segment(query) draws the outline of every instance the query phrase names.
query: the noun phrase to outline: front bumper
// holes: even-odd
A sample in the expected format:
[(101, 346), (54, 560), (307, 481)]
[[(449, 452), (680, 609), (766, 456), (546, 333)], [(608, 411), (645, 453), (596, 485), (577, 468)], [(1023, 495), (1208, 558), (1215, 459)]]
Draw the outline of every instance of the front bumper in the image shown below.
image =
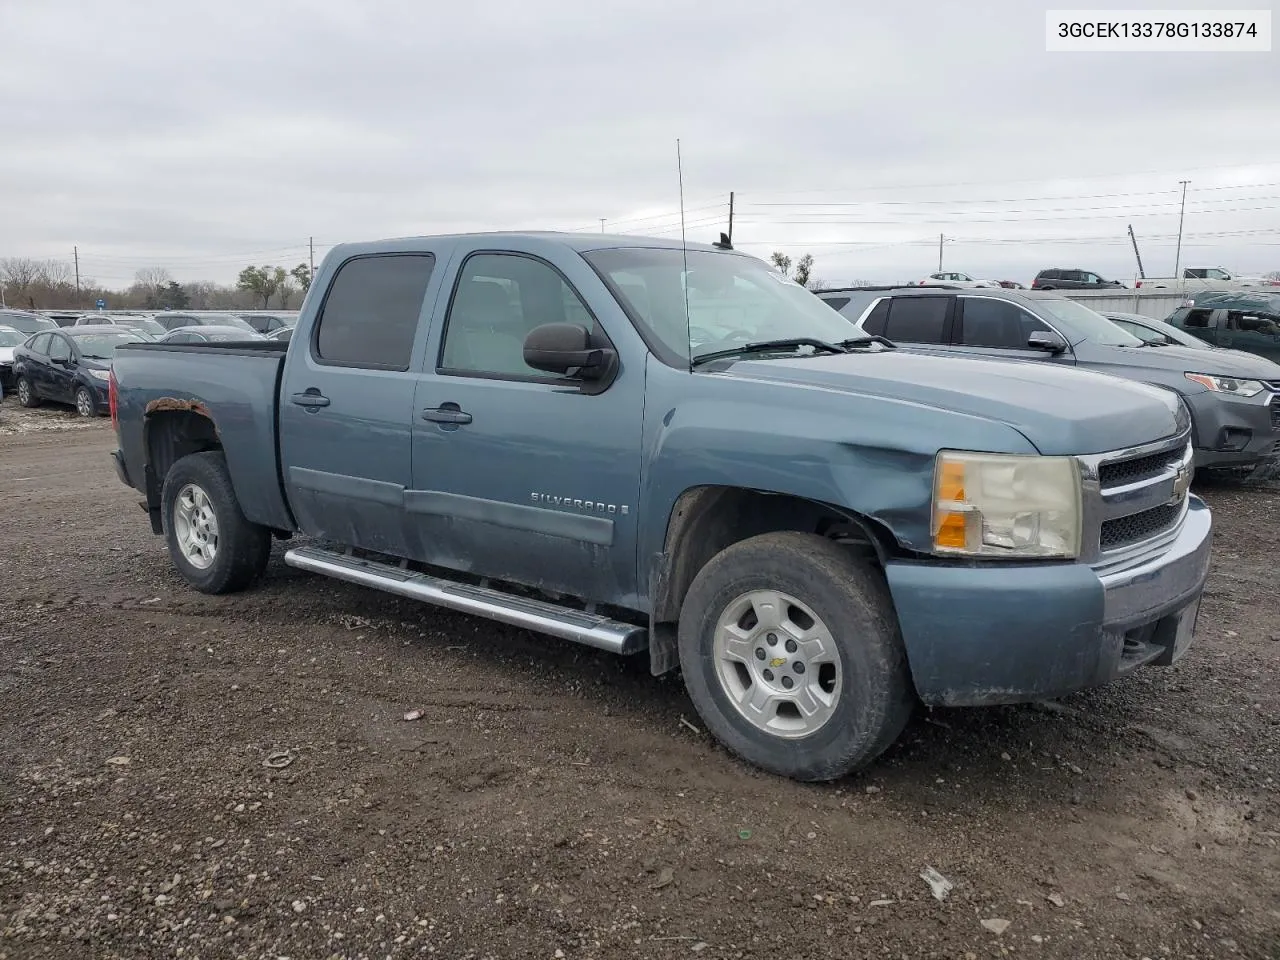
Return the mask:
[(1122, 569), (1100, 573), (1085, 563), (1002, 565), (891, 561), (885, 567), (917, 693), (927, 705), (966, 706), (1022, 702), (1057, 697), (1106, 683), (1146, 664), (1167, 665), (1182, 656), (1194, 633), (1200, 598), (1208, 573), (1212, 536), (1211, 510), (1194, 495), (1177, 537), (1161, 554)]
[(1272, 472), (1266, 468), (1280, 461), (1280, 402), (1272, 392), (1265, 390), (1253, 398), (1239, 399), (1208, 392), (1184, 397), (1191, 411), (1195, 433), (1195, 467), (1212, 469), (1262, 467), (1264, 473)]

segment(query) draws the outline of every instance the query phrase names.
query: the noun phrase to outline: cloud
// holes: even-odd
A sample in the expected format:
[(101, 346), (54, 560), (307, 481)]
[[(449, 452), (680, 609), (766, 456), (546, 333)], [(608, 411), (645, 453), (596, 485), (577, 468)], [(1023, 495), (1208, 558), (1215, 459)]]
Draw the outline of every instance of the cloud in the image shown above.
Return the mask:
[(737, 191), (735, 241), (754, 253), (814, 251), (823, 278), (901, 280), (931, 272), (942, 232), (950, 268), (1025, 280), (1042, 266), (1077, 264), (1126, 278), (1135, 272), (1125, 227), (1132, 222), (1151, 269), (1171, 270), (1181, 179), (1190, 179), (1184, 256), (1248, 270), (1280, 268), (1280, 129), (1270, 122), (1280, 86), (1275, 54), (1047, 54), (1042, 9), (1008, 0), (973, 9), (935, 2), (879, 8), (822, 0), (786, 6), (752, 0), (488, 2), (468, 5), (336, 0), (226, 0), (210, 5), (81, 0), (10, 0), (0, 8), (0, 109), (7, 140), (0, 155), (0, 255), (64, 256), (77, 244), (86, 274), (126, 282), (138, 267), (162, 262), (183, 279), (230, 279), (246, 261), (302, 259), (307, 243), (471, 229), (587, 227), (678, 235), (675, 138), (682, 138), (689, 235), (707, 240), (724, 227), (729, 190)]

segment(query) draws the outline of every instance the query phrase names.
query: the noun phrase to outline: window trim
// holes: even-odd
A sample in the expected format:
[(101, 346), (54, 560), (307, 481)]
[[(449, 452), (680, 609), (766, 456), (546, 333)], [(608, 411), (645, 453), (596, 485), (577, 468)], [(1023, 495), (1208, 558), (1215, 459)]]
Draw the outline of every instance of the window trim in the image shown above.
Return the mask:
[[(423, 326), (423, 311), (427, 309), (428, 295), (436, 269), (440, 266), (440, 258), (432, 251), (399, 251), (391, 253), (377, 253), (355, 254), (342, 261), (334, 271), (315, 313), (310, 332), (308, 347), (309, 358), (315, 365), (325, 367), (405, 373), (413, 368), (414, 348)], [(405, 366), (325, 359), (318, 354), (318, 339), (329, 297), (344, 268), (354, 261), (403, 257), (428, 258), (432, 265), (423, 294), (423, 300), (419, 307), (414, 336)]]
[(75, 360), (77, 351), (69, 338), (50, 331), (50, 346), (49, 351), (45, 354), (51, 361), (55, 358), (52, 352), (54, 341), (60, 341), (65, 345), (68, 351), (68, 356), (64, 359)]
[(531, 260), (550, 268), (577, 298), (593, 321), (590, 333), (593, 344), (597, 337), (605, 342), (595, 345), (617, 351), (587, 300), (558, 266), (541, 256), (523, 251), (485, 248), (473, 250), (467, 253), (456, 269), (442, 321), (433, 367), (435, 375), (508, 382), (535, 383), (574, 388), (582, 392), (596, 393), (601, 391), (584, 391), (584, 387), (593, 382), (582, 379), (550, 375), (524, 375), (487, 371), (476, 371), (442, 366), (455, 302), (467, 264), (475, 256), (511, 256)]
[[(1007, 304), (1016, 310), (1029, 316), (1066, 341), (1070, 351), (1070, 339), (1046, 320), (1021, 304), (1009, 299), (980, 294), (961, 294), (956, 300), (981, 300), (994, 301)], [(956, 302), (959, 309), (953, 317), (952, 336), (951, 345), (986, 350), (1021, 350), (1028, 351), (1034, 349), (1025, 345), (1018, 347), (986, 346), (959, 342), (958, 337), (963, 337), (964, 328), (963, 323), (964, 308), (962, 303)]]

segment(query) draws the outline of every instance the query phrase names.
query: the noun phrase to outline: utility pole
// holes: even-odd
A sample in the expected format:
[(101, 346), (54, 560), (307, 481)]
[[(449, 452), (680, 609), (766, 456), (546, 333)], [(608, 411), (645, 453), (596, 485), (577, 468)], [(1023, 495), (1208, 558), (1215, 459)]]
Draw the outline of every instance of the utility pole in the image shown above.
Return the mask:
[(73, 246), (73, 255), (75, 262), (75, 275), (76, 295), (78, 300), (80, 293), (80, 278), (78, 256), (78, 246)]
[(1186, 191), (1189, 180), (1182, 180), (1180, 183), (1182, 187), (1182, 196), (1180, 214), (1178, 235), (1174, 274), (1175, 280), (1180, 279), (1180, 254), (1183, 231), (1183, 224), (1185, 212), (1185, 207)]
[(1128, 231), (1133, 247), (1138, 268), (1139, 278), (1145, 279), (1145, 274), (1134, 232), (1131, 223), (1128, 227)]
[(730, 246), (732, 246), (734, 213), (734, 202), (735, 196), (732, 190), (729, 195), (728, 233), (727, 234)]
[(944, 235), (940, 233), (939, 241), (938, 264), (938, 272), (941, 273), (943, 266), (943, 251)]
[(309, 238), (309, 252), (310, 276), (311, 280), (314, 280), (315, 271), (314, 260), (314, 239), (313, 236)]
[(603, 234), (605, 231), (605, 226), (606, 218), (599, 218), (600, 224), (601, 225), (600, 232)]

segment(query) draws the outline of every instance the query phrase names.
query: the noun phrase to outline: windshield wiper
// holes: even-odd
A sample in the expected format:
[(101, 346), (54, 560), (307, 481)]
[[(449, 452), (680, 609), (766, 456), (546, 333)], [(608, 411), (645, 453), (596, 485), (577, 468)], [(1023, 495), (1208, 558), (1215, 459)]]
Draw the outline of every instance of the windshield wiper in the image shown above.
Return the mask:
[(814, 351), (836, 354), (848, 353), (848, 348), (842, 344), (833, 344), (813, 338), (788, 338), (748, 343), (736, 348), (722, 350), (700, 355), (692, 358), (691, 365), (695, 366), (716, 360), (747, 354), (767, 353), (794, 350), (804, 346), (812, 347)]
[(897, 348), (896, 343), (880, 335), (865, 335), (860, 337), (850, 338), (839, 342), (839, 346), (843, 347), (848, 350), (869, 345), (873, 343), (877, 343), (889, 348)]

